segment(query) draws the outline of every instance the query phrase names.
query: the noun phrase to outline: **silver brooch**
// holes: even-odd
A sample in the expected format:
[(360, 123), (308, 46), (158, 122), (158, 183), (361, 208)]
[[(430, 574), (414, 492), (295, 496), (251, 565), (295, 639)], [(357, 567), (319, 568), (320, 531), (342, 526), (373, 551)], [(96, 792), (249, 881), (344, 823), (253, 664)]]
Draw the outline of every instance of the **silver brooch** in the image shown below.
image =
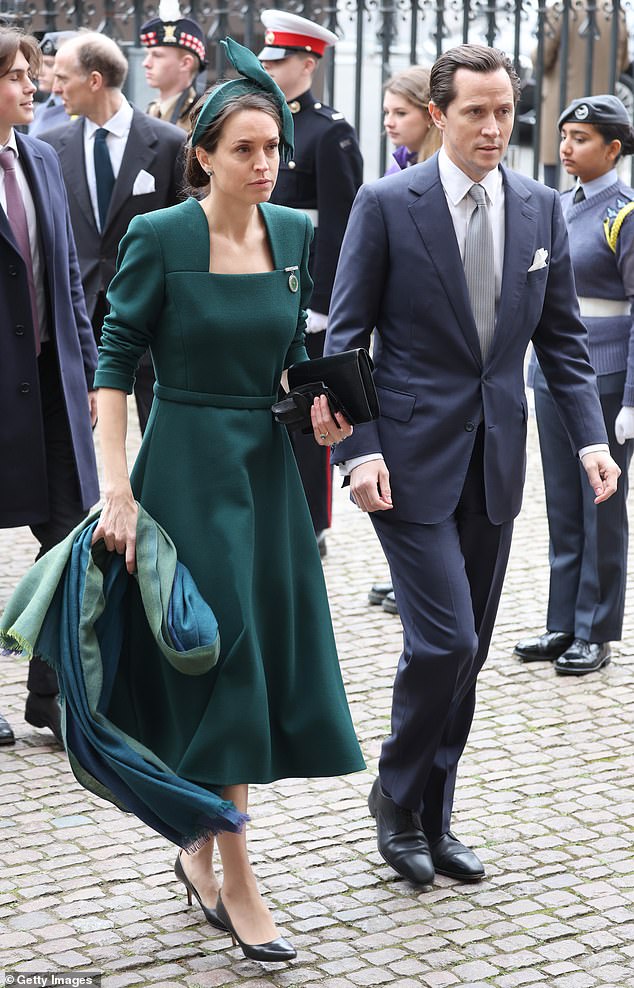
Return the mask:
[(285, 267), (285, 272), (289, 272), (288, 283), (289, 289), (292, 293), (296, 293), (299, 288), (299, 280), (295, 272), (299, 269), (298, 266)]

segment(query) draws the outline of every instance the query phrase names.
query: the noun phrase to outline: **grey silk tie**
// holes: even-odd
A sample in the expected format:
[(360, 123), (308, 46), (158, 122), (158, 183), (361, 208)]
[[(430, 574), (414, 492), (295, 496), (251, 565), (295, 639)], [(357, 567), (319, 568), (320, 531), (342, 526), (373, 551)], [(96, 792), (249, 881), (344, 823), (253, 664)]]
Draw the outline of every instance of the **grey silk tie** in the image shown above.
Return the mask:
[(7, 208), (7, 216), (14, 235), (15, 240), (25, 264), (30, 297), (36, 352), (40, 354), (40, 337), (38, 313), (34, 280), (26, 210), (16, 174), (16, 167), (15, 154), (12, 148), (6, 148), (0, 154), (0, 165), (5, 173), (5, 192)]
[(493, 237), (486, 204), (485, 188), (475, 183), (467, 193), (476, 204), (470, 219), (467, 232), (464, 261), (465, 275), (473, 314), (478, 334), (483, 362), (485, 360), (492, 341), (495, 327), (495, 271)]

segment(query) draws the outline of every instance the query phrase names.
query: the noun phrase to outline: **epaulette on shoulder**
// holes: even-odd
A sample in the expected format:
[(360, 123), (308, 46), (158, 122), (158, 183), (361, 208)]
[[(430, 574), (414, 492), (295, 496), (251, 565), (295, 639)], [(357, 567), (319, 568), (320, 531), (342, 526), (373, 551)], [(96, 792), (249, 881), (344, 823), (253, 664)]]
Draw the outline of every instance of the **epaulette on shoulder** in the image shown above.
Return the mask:
[(333, 108), (316, 101), (313, 105), (313, 110), (329, 121), (336, 122), (345, 120), (345, 116), (344, 114), (333, 109)]
[(626, 201), (618, 199), (616, 205), (617, 209), (609, 208), (606, 216), (603, 222), (604, 233), (608, 244), (613, 253), (616, 253), (616, 248), (619, 234), (623, 223), (626, 218), (634, 209), (634, 201)]

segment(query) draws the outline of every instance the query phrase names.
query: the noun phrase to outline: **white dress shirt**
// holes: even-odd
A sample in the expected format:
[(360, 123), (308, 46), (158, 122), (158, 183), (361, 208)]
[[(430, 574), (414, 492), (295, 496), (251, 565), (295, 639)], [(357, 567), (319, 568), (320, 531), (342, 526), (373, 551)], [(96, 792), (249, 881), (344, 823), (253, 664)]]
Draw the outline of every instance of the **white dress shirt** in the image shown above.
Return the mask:
[[(0, 148), (0, 152), (11, 147), (16, 157), (16, 177), (23, 199), (26, 213), (36, 301), (41, 343), (49, 340), (45, 288), (45, 269), (39, 243), (36, 209), (33, 198), (20, 158), (14, 130), (12, 128), (8, 142)], [(0, 205), (6, 215), (7, 205), (5, 187), (5, 172), (0, 167)]]
[[(119, 173), (133, 118), (133, 108), (122, 95), (122, 102), (120, 107), (112, 117), (101, 126), (109, 132), (106, 140), (115, 181)], [(94, 162), (94, 139), (96, 131), (100, 129), (100, 125), (85, 117), (84, 124), (84, 146), (86, 175), (89, 192), (97, 229), (101, 231), (97, 199), (97, 192)]]

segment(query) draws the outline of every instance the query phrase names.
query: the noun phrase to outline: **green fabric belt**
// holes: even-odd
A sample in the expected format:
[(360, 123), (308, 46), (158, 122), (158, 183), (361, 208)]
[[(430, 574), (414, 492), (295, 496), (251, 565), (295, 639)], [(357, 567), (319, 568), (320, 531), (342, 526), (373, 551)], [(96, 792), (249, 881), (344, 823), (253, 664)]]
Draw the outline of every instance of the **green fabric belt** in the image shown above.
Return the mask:
[(253, 410), (262, 409), (270, 410), (271, 406), (278, 400), (278, 395), (261, 396), (217, 395), (168, 387), (154, 383), (154, 395), (160, 399), (184, 404), (239, 409), (249, 409)]

